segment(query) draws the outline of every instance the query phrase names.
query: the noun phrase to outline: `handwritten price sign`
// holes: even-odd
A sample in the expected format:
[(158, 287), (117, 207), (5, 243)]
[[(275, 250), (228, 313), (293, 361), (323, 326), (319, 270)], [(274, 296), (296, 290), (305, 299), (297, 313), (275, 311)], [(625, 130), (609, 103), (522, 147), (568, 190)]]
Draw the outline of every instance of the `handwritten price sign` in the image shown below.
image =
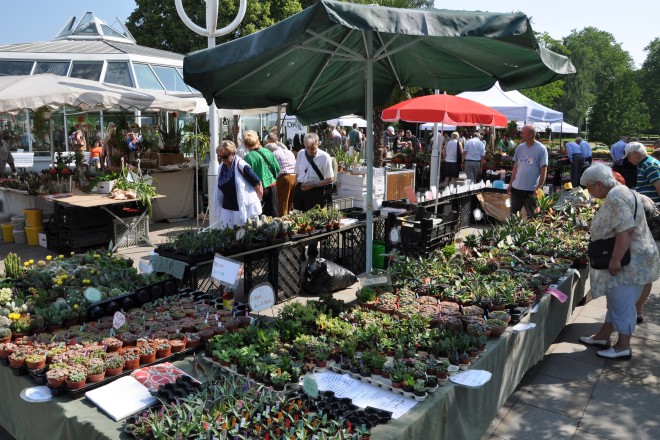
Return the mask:
[(259, 312), (270, 308), (275, 305), (275, 296), (273, 288), (269, 283), (263, 283), (254, 287), (249, 294), (248, 301), (250, 308), (252, 312)]
[(213, 279), (224, 285), (236, 289), (238, 286), (239, 278), (243, 272), (243, 264), (216, 254), (214, 258), (211, 275)]

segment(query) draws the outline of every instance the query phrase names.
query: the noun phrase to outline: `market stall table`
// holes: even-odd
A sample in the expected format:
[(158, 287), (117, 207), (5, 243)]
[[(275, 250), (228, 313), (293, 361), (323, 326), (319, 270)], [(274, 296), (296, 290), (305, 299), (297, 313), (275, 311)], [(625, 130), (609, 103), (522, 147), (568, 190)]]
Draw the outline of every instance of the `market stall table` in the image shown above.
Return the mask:
[[(112, 199), (108, 195), (75, 193), (71, 196), (62, 198), (52, 198), (52, 201), (58, 204), (81, 208), (100, 208), (106, 212), (123, 226), (123, 230), (115, 238), (115, 242), (112, 251), (116, 250), (124, 238), (130, 235), (134, 236), (134, 241), (138, 242), (142, 242), (150, 246), (154, 245), (149, 241), (148, 230), (148, 223), (146, 217), (148, 213), (146, 209), (139, 215), (137, 219), (131, 219), (121, 218), (108, 208), (108, 206), (115, 205), (119, 205), (136, 202), (136, 199)], [(166, 197), (161, 195), (157, 195), (154, 199)]]
[[(501, 407), (529, 368), (542, 359), (546, 350), (561, 332), (576, 306), (585, 298), (587, 270), (571, 270), (561, 279), (557, 288), (567, 294), (568, 298), (564, 303), (548, 294), (543, 295), (536, 313), (526, 315), (521, 321), (537, 324), (534, 329), (514, 334), (510, 327), (501, 338), (488, 340), (487, 349), (469, 369), (488, 370), (493, 374), (491, 380), (480, 389), (469, 389), (448, 383), (400, 418), (372, 429), (372, 438), (383, 439), (428, 439), (433, 432), (433, 438), (458, 440), (480, 438)], [(114, 422), (86, 399), (71, 400), (68, 396), (58, 397), (44, 403), (28, 403), (19, 397), (20, 391), (35, 384), (27, 376), (15, 377), (8, 367), (0, 366), (0, 386), (3, 391), (3, 397), (0, 401), (0, 424), (16, 439), (67, 438), (85, 438), (106, 439), (129, 438), (123, 431), (123, 422)], [(189, 358), (173, 364), (190, 374), (195, 375), (193, 360)]]

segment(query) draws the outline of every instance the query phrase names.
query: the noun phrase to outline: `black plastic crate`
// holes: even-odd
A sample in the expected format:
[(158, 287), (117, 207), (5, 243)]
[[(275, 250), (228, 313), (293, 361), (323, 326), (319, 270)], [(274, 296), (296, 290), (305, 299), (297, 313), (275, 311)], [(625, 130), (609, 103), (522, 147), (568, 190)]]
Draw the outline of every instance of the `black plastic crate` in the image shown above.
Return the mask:
[(415, 220), (415, 217), (407, 217), (402, 221), (401, 228), (401, 240), (403, 245), (407, 247), (421, 246), (425, 246), (431, 243), (431, 241), (435, 240), (455, 232), (458, 219), (459, 213), (455, 211), (451, 211), (445, 214), (426, 213), (424, 218)]
[[(341, 210), (345, 217), (355, 219), (362, 221), (366, 220), (367, 214), (362, 208), (353, 207), (351, 208), (346, 208)], [(376, 218), (380, 216), (380, 210), (373, 210), (373, 218)]]
[(104, 226), (112, 225), (112, 217), (108, 212), (100, 208), (87, 208), (63, 206), (58, 203), (54, 203), (54, 212), (50, 223), (54, 222), (53, 227), (60, 231), (64, 230), (68, 230), (76, 233), (82, 230), (92, 229)]
[(382, 202), (382, 207), (386, 207), (398, 209), (404, 209), (412, 212), (415, 208), (414, 204), (409, 203), (407, 199), (400, 199), (396, 200), (386, 200)]

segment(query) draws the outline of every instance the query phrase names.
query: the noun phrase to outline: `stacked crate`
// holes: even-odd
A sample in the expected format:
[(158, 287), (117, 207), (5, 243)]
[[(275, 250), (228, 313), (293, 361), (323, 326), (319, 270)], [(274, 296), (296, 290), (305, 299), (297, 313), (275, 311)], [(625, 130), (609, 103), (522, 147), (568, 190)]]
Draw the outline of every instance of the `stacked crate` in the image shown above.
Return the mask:
[(48, 248), (56, 252), (79, 252), (94, 248), (106, 247), (113, 237), (113, 227), (112, 218), (109, 213), (100, 208), (84, 208), (67, 206), (59, 203), (54, 203), (54, 213), (49, 223), (47, 241)]
[[(337, 180), (338, 184), (338, 196), (341, 198), (353, 198), (353, 207), (364, 209), (367, 205), (367, 178), (366, 174), (354, 174), (340, 173)], [(385, 177), (384, 170), (380, 168), (375, 168), (373, 178), (373, 208), (378, 209), (385, 197)]]

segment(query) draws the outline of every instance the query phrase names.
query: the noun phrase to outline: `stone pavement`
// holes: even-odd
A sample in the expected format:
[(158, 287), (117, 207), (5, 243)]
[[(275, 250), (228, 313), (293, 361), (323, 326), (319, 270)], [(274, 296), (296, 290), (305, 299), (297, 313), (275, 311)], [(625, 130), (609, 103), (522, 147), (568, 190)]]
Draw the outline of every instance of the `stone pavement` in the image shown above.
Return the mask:
[[(637, 327), (632, 339), (633, 357), (631, 361), (607, 361), (596, 356), (596, 348), (585, 346), (578, 342), (579, 336), (593, 334), (599, 327), (605, 315), (605, 298), (599, 298), (575, 309), (570, 321), (558, 339), (548, 350), (544, 359), (527, 372), (518, 387), (502, 408), (481, 440), (493, 439), (538, 440), (660, 440), (660, 419), (656, 405), (660, 404), (660, 281), (654, 287), (644, 311), (645, 321)], [(40, 247), (0, 243), (0, 258), (4, 258), (8, 252), (16, 252), (23, 260), (32, 258), (38, 260), (56, 254)], [(150, 225), (150, 238), (154, 244), (165, 240), (168, 235), (195, 227), (194, 220), (172, 224), (158, 223)], [(119, 250), (120, 254), (138, 261), (152, 252), (151, 246)], [(334, 294), (335, 298), (349, 302), (355, 299), (356, 285)], [(267, 316), (276, 316), (280, 304), (263, 313)], [(298, 297), (291, 301), (308, 301), (317, 297)], [(0, 440), (9, 438), (0, 427)], [(461, 231), (461, 237), (474, 230)], [(5, 271), (0, 262), (0, 273)]]
[(547, 351), (544, 359), (527, 372), (516, 390), (501, 409), (482, 439), (551, 440), (655, 440), (660, 439), (660, 418), (657, 413), (660, 402), (660, 282), (656, 282), (644, 310), (644, 323), (638, 325), (632, 338), (633, 358), (629, 361), (604, 360), (596, 356), (597, 348), (585, 346), (578, 341), (579, 336), (594, 334), (603, 322), (606, 310), (605, 297), (599, 298), (575, 309), (571, 319), (556, 342)]

